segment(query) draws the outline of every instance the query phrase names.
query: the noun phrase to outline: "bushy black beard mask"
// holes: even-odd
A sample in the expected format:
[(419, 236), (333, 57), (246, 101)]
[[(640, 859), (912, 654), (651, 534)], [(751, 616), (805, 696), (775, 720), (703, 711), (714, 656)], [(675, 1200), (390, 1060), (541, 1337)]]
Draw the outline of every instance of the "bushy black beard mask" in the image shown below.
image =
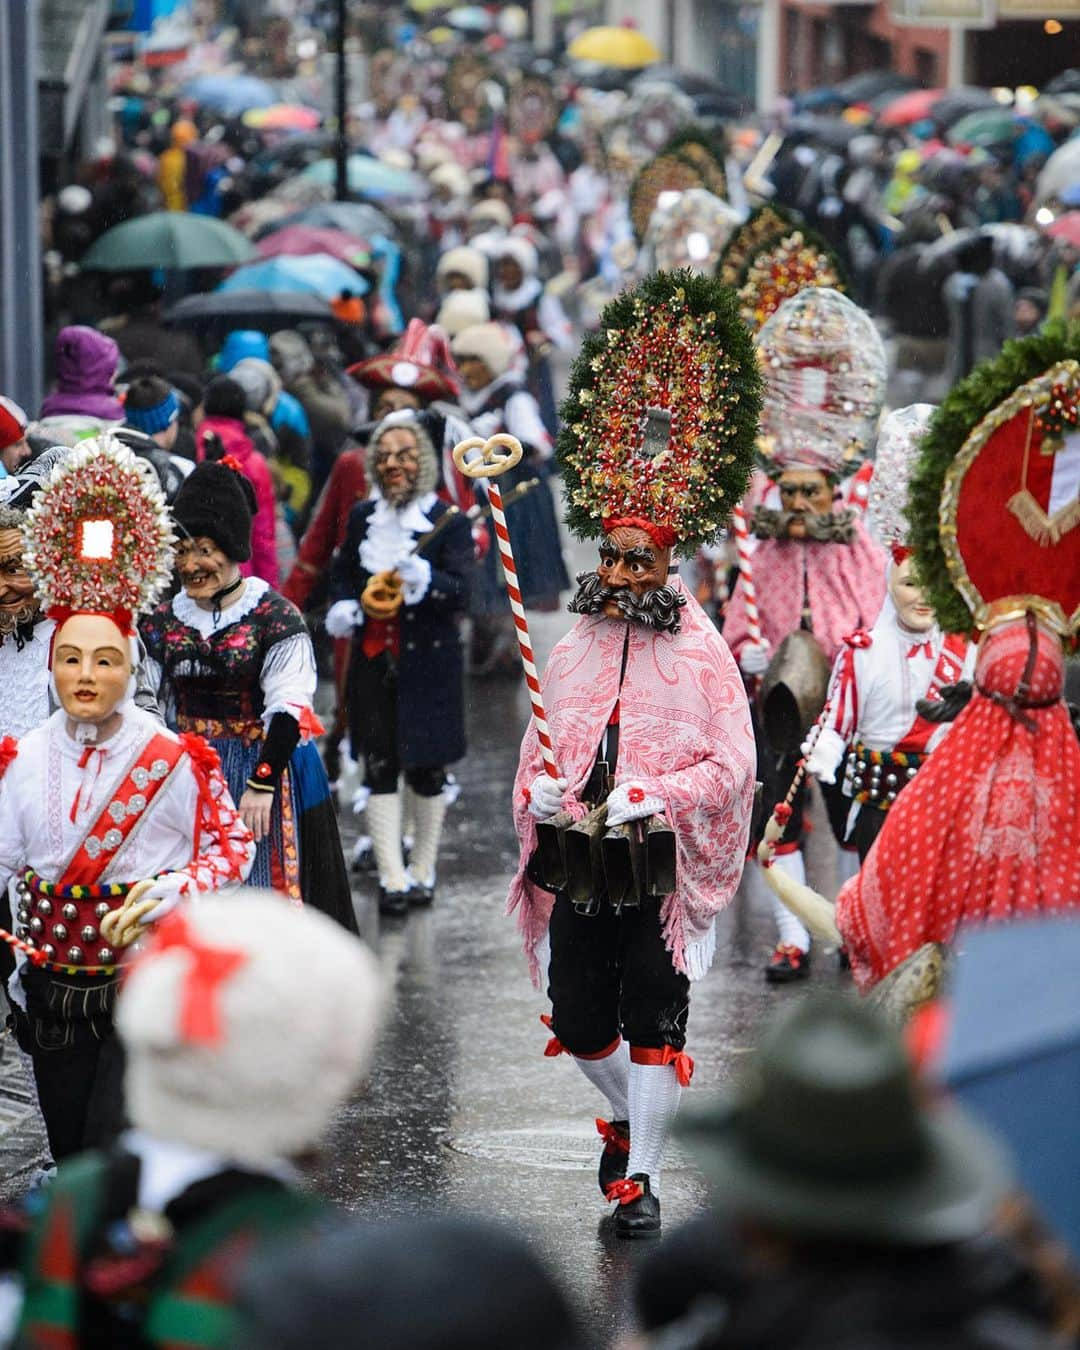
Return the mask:
[(800, 514), (796, 512), (770, 509), (760, 506), (755, 510), (750, 528), (758, 539), (787, 539), (790, 523), (797, 518), (805, 523), (806, 539), (823, 542), (851, 543), (855, 535), (855, 510), (844, 508), (824, 514)]
[(608, 602), (614, 602), (625, 619), (656, 631), (678, 634), (681, 625), (679, 612), (686, 603), (686, 596), (669, 585), (647, 591), (639, 597), (627, 588), (613, 588), (604, 584), (596, 571), (586, 571), (577, 575), (578, 590), (568, 605), (569, 612), (584, 615), (601, 614)]

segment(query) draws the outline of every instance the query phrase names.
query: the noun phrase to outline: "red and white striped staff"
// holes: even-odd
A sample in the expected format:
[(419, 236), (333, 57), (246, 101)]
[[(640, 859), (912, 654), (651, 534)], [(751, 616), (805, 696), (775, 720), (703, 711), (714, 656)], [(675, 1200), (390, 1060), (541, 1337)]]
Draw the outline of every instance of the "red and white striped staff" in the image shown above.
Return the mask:
[[(545, 771), (552, 779), (559, 777), (542, 697), (539, 675), (536, 667), (501, 495), (496, 478), (520, 462), (523, 452), (521, 442), (505, 432), (487, 438), (471, 437), (453, 448), (453, 460), (459, 470), (470, 479), (485, 478), (500, 558), (503, 568), (521, 659), (530, 696), (532, 715), (538, 738)], [(474, 451), (480, 451), (479, 457), (469, 460), (468, 456)]]
[(733, 509), (732, 522), (736, 544), (737, 565), (742, 583), (748, 628), (750, 639), (755, 645), (762, 646), (763, 642), (752, 572), (750, 541), (750, 534), (743, 505), (739, 504)]

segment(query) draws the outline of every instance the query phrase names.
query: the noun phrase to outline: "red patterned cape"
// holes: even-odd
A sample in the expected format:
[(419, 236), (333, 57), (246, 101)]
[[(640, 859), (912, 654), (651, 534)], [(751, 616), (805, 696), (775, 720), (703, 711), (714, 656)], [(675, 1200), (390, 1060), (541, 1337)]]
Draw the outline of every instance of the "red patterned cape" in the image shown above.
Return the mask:
[(951, 942), (960, 927), (1072, 909), (1080, 905), (1080, 747), (1062, 698), (1063, 662), (1059, 640), (1040, 628), (1030, 701), (1055, 700), (1049, 706), (1018, 709), (1027, 726), (989, 695), (1012, 696), (1028, 658), (1029, 640), (1024, 623), (1012, 623), (990, 633), (980, 644), (976, 672), (978, 690), (947, 736), (894, 805), (859, 874), (842, 887), (835, 916), (849, 953), (856, 982), (864, 992), (925, 942)]
[[(731, 900), (740, 879), (747, 844), (754, 786), (755, 754), (748, 707), (739, 672), (727, 647), (700, 606), (677, 578), (673, 586), (687, 596), (679, 634), (659, 633), (601, 616), (582, 617), (553, 650), (543, 682), (544, 701), (560, 774), (570, 783), (566, 805), (582, 810), (575, 794), (584, 789), (617, 697), (620, 705), (618, 782), (639, 781), (648, 795), (660, 796), (677, 837), (678, 889), (664, 900), (661, 912), (665, 940), (676, 967), (697, 979), (708, 967), (712, 919)], [(521, 846), (520, 864), (508, 897), (508, 912), (517, 911), (534, 979), (540, 980), (535, 950), (547, 930), (554, 898), (529, 881), (524, 870), (536, 843), (535, 821), (528, 810), (523, 791), (543, 769), (537, 738), (531, 722), (523, 740), (514, 791), (514, 818)], [(624, 639), (630, 632), (626, 671), (620, 694), (619, 679)]]

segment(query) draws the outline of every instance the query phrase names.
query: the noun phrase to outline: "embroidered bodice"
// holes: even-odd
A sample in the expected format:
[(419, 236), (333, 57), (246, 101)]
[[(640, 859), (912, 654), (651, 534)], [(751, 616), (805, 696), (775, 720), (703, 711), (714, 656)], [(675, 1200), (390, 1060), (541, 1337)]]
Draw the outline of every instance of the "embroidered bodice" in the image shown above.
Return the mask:
[(274, 712), (287, 711), (298, 716), (297, 710), (311, 705), (317, 677), (310, 636), (298, 610), (260, 579), (248, 578), (242, 598), (216, 616), (198, 606), (182, 591), (155, 609), (139, 626), (150, 658), (159, 668), (163, 696), (178, 719), (268, 719)]

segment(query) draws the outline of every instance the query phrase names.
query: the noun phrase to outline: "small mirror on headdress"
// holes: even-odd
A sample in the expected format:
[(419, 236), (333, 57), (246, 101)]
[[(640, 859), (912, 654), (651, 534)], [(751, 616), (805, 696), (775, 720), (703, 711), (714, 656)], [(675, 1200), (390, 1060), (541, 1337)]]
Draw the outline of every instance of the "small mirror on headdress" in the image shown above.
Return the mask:
[(671, 440), (672, 418), (670, 410), (657, 407), (647, 407), (643, 419), (643, 441), (638, 453), (639, 457), (654, 462), (669, 449)]
[(111, 561), (114, 552), (115, 531), (113, 521), (106, 519), (88, 519), (80, 522), (78, 534), (78, 556), (83, 561)]

